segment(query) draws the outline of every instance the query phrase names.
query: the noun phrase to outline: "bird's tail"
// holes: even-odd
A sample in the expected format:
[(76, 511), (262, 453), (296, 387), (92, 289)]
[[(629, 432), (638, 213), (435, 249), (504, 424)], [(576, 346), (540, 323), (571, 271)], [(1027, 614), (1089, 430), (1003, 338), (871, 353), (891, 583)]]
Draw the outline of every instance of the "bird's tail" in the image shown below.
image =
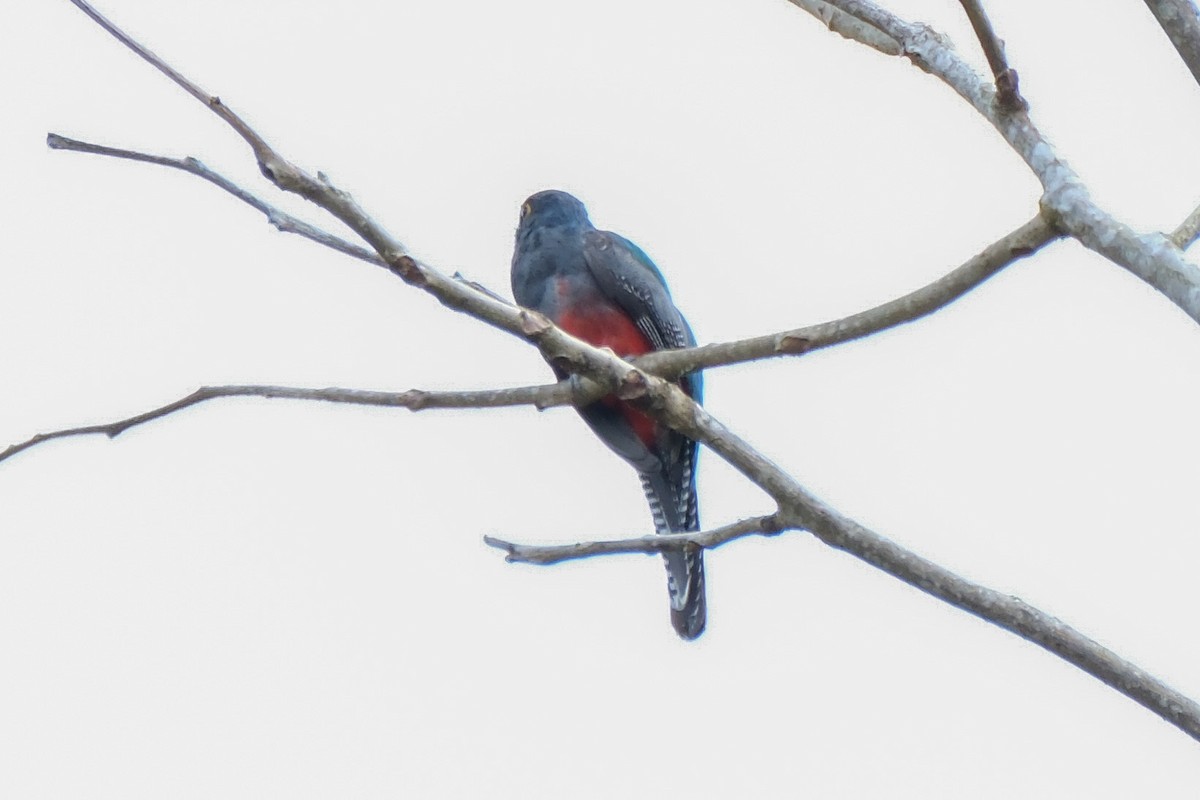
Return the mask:
[(689, 545), (685, 550), (663, 554), (668, 576), (668, 587), (671, 604), (671, 622), (678, 635), (685, 640), (693, 640), (703, 633), (706, 623), (706, 605), (704, 577), (703, 549)]
[[(703, 633), (706, 623), (706, 609), (703, 549), (698, 547), (687, 547), (679, 551), (664, 552), (663, 556), (667, 572), (671, 622), (678, 635), (685, 640), (694, 640)], [(681, 498), (661, 476), (642, 474), (642, 483), (658, 533), (687, 532), (699, 530), (698, 514), (694, 483), (688, 482)]]

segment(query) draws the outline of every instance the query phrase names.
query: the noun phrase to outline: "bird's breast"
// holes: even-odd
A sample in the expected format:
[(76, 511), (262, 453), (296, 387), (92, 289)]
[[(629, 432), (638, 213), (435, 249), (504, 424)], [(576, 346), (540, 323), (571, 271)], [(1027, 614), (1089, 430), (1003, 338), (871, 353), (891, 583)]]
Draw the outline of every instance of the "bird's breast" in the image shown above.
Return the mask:
[[(652, 350), (651, 344), (622, 309), (607, 299), (595, 294), (573, 302), (571, 281), (565, 278), (557, 278), (553, 289), (560, 303), (557, 323), (564, 331), (597, 347), (609, 348), (620, 357), (641, 355)], [(654, 420), (642, 412), (612, 396), (601, 398), (600, 403), (617, 411), (645, 445), (652, 449), (656, 440), (657, 427)]]
[(556, 278), (555, 283), (555, 293), (559, 309), (557, 323), (563, 330), (595, 346), (610, 348), (621, 357), (641, 355), (652, 350), (650, 343), (627, 314), (619, 306), (596, 294), (577, 299), (573, 295), (571, 283), (567, 278)]

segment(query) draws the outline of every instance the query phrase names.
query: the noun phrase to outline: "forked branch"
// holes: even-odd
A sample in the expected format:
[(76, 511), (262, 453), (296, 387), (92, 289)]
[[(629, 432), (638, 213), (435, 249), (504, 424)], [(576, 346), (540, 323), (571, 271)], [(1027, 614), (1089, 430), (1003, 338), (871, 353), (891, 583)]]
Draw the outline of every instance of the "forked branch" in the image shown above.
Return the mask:
[[(613, 393), (715, 451), (773, 498), (779, 513), (752, 523), (773, 529), (804, 528), (831, 546), (847, 552), (929, 594), (1028, 639), (1107, 683), (1200, 740), (1200, 706), (1056, 619), (1008, 595), (974, 584), (840, 515), (700, 407), (672, 383), (563, 333), (540, 315), (520, 309), (420, 264), (352, 199), (319, 174), (314, 178), (284, 159), (226, 105), (203, 91), (92, 9), (84, 0), (71, 0), (108, 31), (207, 106), (249, 143), (263, 173), (282, 189), (300, 194), (333, 214), (368, 242), (396, 275), (431, 294), (450, 307), (534, 343), (545, 356), (594, 381), (596, 392)], [(1042, 179), (1047, 192), (1042, 205), (1071, 234), (1103, 253), (1096, 238), (1109, 219), (1084, 219), (1083, 212), (1098, 214), (1079, 184), (1031, 125), (1011, 123), (997, 116), (990, 101), (995, 92), (934, 37), (860, 0), (830, 0), (830, 4), (899, 42), (904, 53), (951, 84), (987, 115)], [(1120, 263), (1138, 271), (1143, 255), (1152, 258), (1147, 280), (1165, 269), (1180, 277), (1179, 265), (1140, 250)], [(1191, 307), (1184, 303), (1179, 287), (1159, 287), (1200, 320), (1200, 296)], [(179, 403), (190, 405), (208, 398), (192, 396), (147, 413), (161, 417)], [(747, 533), (736, 523), (717, 532), (727, 535)], [(1036, 228), (1043, 244), (1054, 236), (1046, 229)], [(505, 544), (510, 556), (521, 546)]]
[(1024, 161), (1043, 186), (1042, 208), (1059, 230), (1077, 239), (1080, 243), (1126, 269), (1162, 293), (1196, 321), (1200, 323), (1200, 268), (1188, 259), (1163, 233), (1138, 234), (1095, 203), (1083, 182), (1038, 129), (1026, 112), (1009, 113), (996, 100), (996, 89), (959, 56), (947, 39), (924, 25), (908, 22), (868, 0), (826, 0), (830, 5), (889, 36), (901, 45), (902, 54), (923, 70), (941, 79), (989, 121)]
[[(942, 277), (914, 291), (874, 307), (838, 319), (774, 333), (680, 350), (653, 352), (632, 360), (636, 366), (671, 379), (692, 371), (775, 357), (796, 356), (859, 339), (925, 317), (957, 300), (1012, 263), (1038, 252), (1041, 248), (1063, 236), (1040, 213)], [(291, 216), (193, 158), (174, 158), (96, 144), (50, 134), (47, 140), (51, 148), (126, 159), (178, 169), (201, 177), (266, 215), (269, 221), (281, 231), (293, 232), (325, 246), (379, 266), (387, 265), (378, 255)], [(474, 290), (507, 305), (507, 301), (479, 285), (459, 280)]]
[[(1026, 257), (1060, 236), (1039, 215), (941, 278), (917, 290), (876, 307), (835, 320), (768, 335), (681, 350), (656, 352), (633, 359), (634, 365), (656, 375), (671, 378), (704, 367), (731, 364), (783, 355), (797, 356), (857, 339), (915, 320), (943, 308), (1014, 261)], [(308, 388), (260, 385), (206, 386), (178, 400), (121, 420), (40, 433), (0, 452), (0, 461), (47, 441), (78, 436), (104, 434), (112, 438), (133, 427), (149, 422), (211, 399), (247, 396), (409, 408), (414, 411), (429, 408), (487, 408), (530, 404), (540, 408), (569, 404), (587, 404), (604, 394), (597, 382), (584, 379), (550, 385), (454, 392), (413, 389), (402, 393), (340, 388)], [(163, 164), (202, 176), (258, 209), (273, 207), (207, 168), (197, 173), (195, 159), (177, 160), (70, 140), (73, 146), (61, 148)], [(324, 235), (306, 237), (346, 253), (347, 249), (327, 242)]]

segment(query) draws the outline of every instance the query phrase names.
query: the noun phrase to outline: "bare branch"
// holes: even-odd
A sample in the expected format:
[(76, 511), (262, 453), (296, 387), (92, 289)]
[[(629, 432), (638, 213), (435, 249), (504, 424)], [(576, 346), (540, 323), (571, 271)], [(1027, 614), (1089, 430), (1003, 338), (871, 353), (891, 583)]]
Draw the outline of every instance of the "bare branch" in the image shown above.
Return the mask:
[(1098, 206), (1092, 199), (1085, 185), (1033, 124), (1027, 113), (999, 113), (995, 101), (996, 90), (961, 59), (943, 36), (924, 25), (908, 23), (868, 0), (827, 0), (831, 5), (882, 31), (902, 44), (902, 52), (917, 66), (944, 81), (995, 127), (1041, 182), (1044, 192), (1040, 205), (1059, 229), (1126, 269), (1159, 291), (1195, 320), (1200, 323), (1200, 267), (1186, 259), (1168, 238), (1160, 233), (1139, 234)]
[(1196, 81), (1200, 84), (1200, 11), (1193, 0), (1145, 0), (1146, 4), (1174, 46)]
[(689, 545), (711, 549), (739, 538), (754, 535), (772, 536), (780, 533), (785, 529), (776, 515), (768, 515), (740, 521), (704, 532), (668, 534), (654, 534), (630, 539), (584, 542), (562, 545), (531, 545), (515, 543), (489, 536), (483, 538), (487, 545), (506, 551), (506, 562), (551, 565), (566, 561), (602, 555), (639, 553), (652, 554), (681, 549)]
[(202, 387), (184, 397), (154, 409), (112, 422), (69, 428), (38, 434), (24, 441), (10, 446), (0, 453), (0, 462), (39, 444), (52, 440), (79, 436), (101, 434), (114, 438), (129, 429), (212, 399), (232, 397), (255, 397), (275, 399), (311, 400), (334, 403), (406, 408), (412, 411), (439, 408), (488, 408), (527, 405), (542, 407), (571, 403), (578, 397), (580, 402), (589, 402), (602, 395), (602, 390), (590, 381), (568, 381), (555, 384), (502, 389), (469, 391), (430, 391), (415, 389), (399, 393), (341, 388), (307, 388), (265, 385), (231, 385)]
[(193, 157), (174, 158), (90, 143), (65, 137), (55, 133), (48, 133), (47, 144), (51, 149), (70, 151), (107, 156), (163, 166), (193, 174), (215, 185), (264, 214), (271, 225), (283, 232), (293, 233), (353, 257), (386, 268), (384, 261), (374, 252), (352, 243), (297, 218), (256, 196)]
[(870, 309), (835, 320), (781, 332), (731, 342), (710, 344), (682, 351), (661, 351), (647, 354), (633, 360), (637, 366), (666, 377), (671, 377), (698, 369), (785, 355), (795, 356), (854, 340), (919, 319), (944, 307), (976, 287), (1008, 265), (1034, 253), (1062, 236), (1040, 214), (994, 243), (949, 273), (920, 289)]
[(239, 117), (216, 97), (209, 94), (176, 70), (101, 14), (85, 0), (70, 0), (73, 4), (94, 20), (97, 24), (140, 57), (164, 74), (193, 97), (203, 103), (228, 124), (253, 148), (261, 167), (271, 151), (264, 141)]
[(684, 432), (707, 443), (745, 473), (757, 475), (757, 481), (780, 505), (780, 525), (785, 528), (799, 526), (811, 531), (829, 546), (841, 549), (920, 590), (1008, 630), (1066, 660), (1162, 717), (1200, 741), (1200, 705), (1056, 618), (1008, 594), (975, 584), (849, 519), (815, 497), (777, 466), (758, 455), (698, 406), (691, 409), (672, 403), (669, 407), (672, 423), (678, 423)]
[(202, 102), (250, 145), (262, 173), (280, 189), (300, 195), (326, 210), (356, 232), (379, 254), (389, 270), (407, 282), (428, 292), (449, 308), (469, 315), (516, 336), (533, 341), (530, 331), (537, 331), (539, 345), (548, 357), (557, 356), (575, 365), (578, 370), (595, 376), (625, 364), (556, 329), (547, 321), (494, 296), (449, 277), (411, 257), (404, 246), (363, 210), (349, 194), (336, 188), (322, 172), (313, 177), (282, 157), (265, 140), (220, 99), (205, 92), (103, 16), (84, 0), (71, 0), (72, 4), (81, 9), (123, 44)]
[[(376, 266), (387, 268), (387, 264), (377, 253), (350, 242), (296, 217), (271, 204), (212, 169), (194, 157), (175, 158), (97, 144), (69, 138), (50, 132), (47, 136), (47, 145), (52, 149), (106, 156), (163, 166), (193, 174), (215, 185), (264, 214), (271, 225), (281, 232), (296, 234), (337, 251)], [(509, 301), (482, 285), (455, 273), (452, 278), (504, 304), (512, 305)]]
[[(677, 351), (661, 351), (633, 359), (634, 366), (670, 379), (699, 368), (724, 365), (781, 355), (796, 356), (849, 341), (917, 319), (944, 307), (1012, 262), (1028, 256), (1060, 236), (1039, 215), (943, 277), (911, 293), (868, 310), (836, 320), (780, 333)], [(169, 404), (121, 420), (42, 433), (0, 452), (0, 462), (45, 441), (83, 435), (104, 434), (112, 438), (124, 431), (207, 400), (223, 397), (248, 396), (401, 407), (416, 411), (428, 408), (482, 408), (531, 404), (541, 408), (570, 404), (587, 404), (603, 395), (601, 384), (580, 377), (573, 392), (570, 380), (543, 386), (457, 392), (414, 390), (398, 393), (338, 388), (306, 388), (260, 385), (207, 386)], [(53, 148), (59, 140), (70, 143), (62, 148), (164, 165), (190, 172), (213, 182), (259, 210), (272, 207), (233, 185), (226, 187), (223, 178), (192, 159), (173, 159), (69, 140), (51, 134)], [(485, 287), (459, 278), (478, 291), (491, 294)], [(493, 294), (498, 302), (508, 302)], [(308, 237), (325, 244), (321, 238)]]
[[(767, 492), (778, 503), (780, 527), (804, 527), (825, 541), (932, 595), (1020, 635), (1087, 671), (1200, 740), (1200, 706), (1052, 617), (1006, 595), (976, 585), (845, 518), (813, 496), (783, 470), (731, 432), (672, 383), (638, 369), (607, 351), (599, 350), (563, 333), (540, 314), (514, 308), (418, 263), (348, 196), (319, 174), (315, 179), (285, 160), (219, 100), (204, 93), (79, 0), (72, 0), (116, 37), (201, 100), (249, 142), (264, 174), (282, 189), (299, 193), (341, 219), (374, 247), (395, 274), (436, 296), (442, 303), (537, 344), (543, 355), (595, 380), (603, 393), (613, 393), (712, 449)], [(1094, 210), (1074, 175), (1057, 159), (1022, 113), (1008, 116), (1026, 121), (1024, 126), (1004, 122), (991, 108), (992, 90), (931, 32), (910, 26), (860, 0), (831, 0), (832, 5), (878, 28), (902, 44), (905, 53), (956, 88), (996, 125), (1043, 181), (1047, 194), (1042, 203), (1076, 237), (1103, 253), (1103, 249), (1087, 240), (1099, 222), (1080, 222), (1078, 202)], [(1178, 256), (1179, 249), (1165, 245)]]
[[(1048, 243), (1062, 236), (1039, 215), (941, 278), (909, 294), (867, 310), (840, 319), (776, 333), (678, 351), (659, 351), (631, 360), (637, 366), (665, 377), (674, 377), (699, 369), (787, 355), (796, 356), (853, 340), (921, 318), (951, 303), (1013, 262), (1036, 252)], [(51, 148), (116, 157), (180, 169), (208, 180), (263, 213), (278, 229), (294, 232), (326, 246), (380, 266), (386, 266), (380, 256), (294, 218), (216, 173), (194, 158), (176, 159), (79, 141), (49, 133), (48, 143)], [(456, 274), (454, 279), (499, 302), (511, 306), (507, 300), (483, 286)]]
[(996, 34), (982, 6), (981, 0), (961, 0), (962, 5), (977, 36), (993, 74), (997, 91), (997, 100), (1006, 111), (1011, 112), (1028, 110), (1028, 104), (1020, 94), (1018, 76), (1015, 70), (1008, 66), (1003, 43)]
[(916, 555), (829, 509), (819, 516), (813, 532), (827, 544), (844, 550), (919, 589), (1010, 631), (1077, 666), (1182, 730), (1194, 739), (1200, 740), (1200, 705), (1140, 668), (1061, 621), (1014, 596), (972, 583)]
[[(794, 478), (754, 449), (696, 404), (672, 383), (648, 375), (639, 392), (629, 391), (627, 397), (690, 437), (703, 442), (768, 493), (781, 509), (771, 522), (781, 529), (802, 528), (810, 531), (828, 545), (848, 553), (926, 593), (1018, 635), (1087, 672), (1200, 741), (1200, 705), (1191, 699), (1054, 617), (1010, 595), (974, 583), (910, 551), (837, 512), (799, 484)], [(511, 554), (515, 554), (502, 544), (495, 544)]]

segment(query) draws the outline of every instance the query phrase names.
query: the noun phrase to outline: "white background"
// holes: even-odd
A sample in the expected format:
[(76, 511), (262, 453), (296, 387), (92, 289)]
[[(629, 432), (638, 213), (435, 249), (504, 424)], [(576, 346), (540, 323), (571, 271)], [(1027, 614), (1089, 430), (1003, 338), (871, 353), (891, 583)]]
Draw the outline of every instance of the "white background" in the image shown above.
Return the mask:
[[(672, 635), (660, 561), (635, 555), (540, 568), (506, 565), (482, 535), (546, 542), (644, 534), (650, 522), (635, 476), (566, 409), (420, 413), (250, 399), (217, 401), (120, 436), (55, 442), (0, 464), (0, 796), (11, 798), (364, 797), (1195, 797), (1200, 747), (1174, 727), (1055, 657), (799, 534), (734, 543), (709, 555), (710, 631), (694, 645)], [(702, 341), (727, 340), (850, 314), (931, 281), (1034, 214), (1040, 187), (996, 133), (949, 89), (906, 63), (840, 39), (782, 0), (656, 0), (373, 3), (107, 0), (102, 9), (247, 119), (299, 165), (324, 170), (422, 258), (507, 293), (512, 231), (521, 199), (548, 186), (576, 192), (598, 224), (632, 237), (658, 262)], [(1197, 474), (1200, 329), (1161, 295), (1069, 241), (1012, 267), (949, 309), (903, 329), (803, 358), (710, 371), (708, 408), (837, 508), (921, 554), (1054, 613), (1193, 697), (1200, 696)], [(46, 149), (46, 132), (200, 159), (276, 200), (242, 143), (214, 117), (64, 2), (14, 2), (0, 10), (0, 445), (49, 429), (128, 416), (210, 383), (253, 382), (383, 389), (485, 387), (545, 382), (550, 374), (533, 348), (450, 311), (385, 273), (273, 230), (253, 211), (196, 178), (160, 168)], [(1109, 210), (1143, 230), (1171, 229), (1200, 201), (1200, 91), (1141, 2), (990, 2), (1036, 119)], [(771, 510), (766, 498), (710, 453), (701, 459), (701, 511), (708, 526)], [(889, 0), (895, 11), (932, 22), (983, 68), (958, 2)]]

